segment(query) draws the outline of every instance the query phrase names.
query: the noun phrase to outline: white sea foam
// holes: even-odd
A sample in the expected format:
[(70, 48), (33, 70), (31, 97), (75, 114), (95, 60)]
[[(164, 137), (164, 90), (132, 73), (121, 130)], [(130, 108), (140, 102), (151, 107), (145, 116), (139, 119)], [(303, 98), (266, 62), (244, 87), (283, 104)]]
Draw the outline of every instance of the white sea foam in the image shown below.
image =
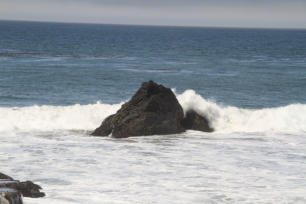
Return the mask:
[(41, 131), (64, 130), (91, 130), (97, 127), (105, 117), (116, 112), (120, 108), (121, 104), (109, 105), (111, 104), (104, 104), (97, 102), (96, 104), (84, 105), (80, 105), (78, 104), (70, 106), (38, 106), (6, 108), (0, 108), (0, 132), (9, 131)]
[[(305, 131), (305, 105), (291, 105), (278, 108), (251, 110), (222, 106), (205, 99), (190, 89), (177, 96), (185, 111), (191, 108), (208, 117), (217, 131), (211, 134), (194, 131), (188, 131), (179, 135), (140, 137), (121, 139), (90, 137), (82, 131), (68, 131), (72, 130), (92, 130), (98, 126), (103, 119), (120, 108), (121, 104), (114, 105), (99, 103), (88, 105), (58, 106), (36, 106), (16, 108), (0, 107), (0, 157), (1, 171), (19, 180), (32, 180), (43, 187), (46, 197), (39, 199), (24, 198), (25, 203), (32, 204), (44, 203), (49, 204), (98, 204), (105, 203), (118, 204), (147, 203), (158, 204), (171, 203), (175, 204), (188, 203), (198, 204), (207, 203), (270, 203), (274, 204), (285, 203), (306, 203), (305, 177), (306, 139), (305, 134), (284, 134), (280, 133), (264, 134), (260, 131)], [(256, 130), (258, 134), (248, 133)], [(17, 134), (10, 136), (9, 132)]]
[[(202, 115), (207, 117), (211, 122), (211, 126), (218, 132), (306, 132), (306, 105), (300, 104), (293, 104), (282, 107), (259, 109), (244, 109), (231, 106), (226, 106), (220, 105), (212, 101), (206, 99), (196, 93), (192, 90), (187, 90), (183, 93), (178, 95), (177, 97), (185, 112), (191, 108)], [(98, 126), (105, 117), (116, 112), (120, 108), (122, 104), (104, 104), (99, 102), (95, 104), (85, 105), (61, 106), (37, 106), (14, 108), (0, 108), (0, 131), (41, 131), (64, 130), (92, 130)]]
[(186, 110), (193, 109), (202, 115), (207, 117), (216, 131), (221, 132), (306, 132), (306, 105), (302, 104), (293, 104), (286, 106), (273, 108), (255, 109), (244, 109), (231, 106), (225, 106), (219, 105), (212, 101), (206, 100), (192, 90), (187, 90), (182, 94), (177, 97), (185, 112)]

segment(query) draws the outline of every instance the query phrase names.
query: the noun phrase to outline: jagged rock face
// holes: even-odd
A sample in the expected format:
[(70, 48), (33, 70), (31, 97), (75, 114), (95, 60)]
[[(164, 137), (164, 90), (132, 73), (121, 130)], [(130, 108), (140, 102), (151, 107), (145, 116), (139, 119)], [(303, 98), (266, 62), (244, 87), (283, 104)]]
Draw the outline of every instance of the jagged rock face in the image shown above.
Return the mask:
[(12, 182), (6, 181), (1, 181), (0, 179), (0, 191), (3, 187), (4, 188), (14, 189), (21, 193), (24, 197), (28, 197), (35, 198), (43, 197), (46, 195), (42, 192), (40, 192), (41, 187), (38, 185), (30, 181), (21, 182), (17, 181), (10, 181)]
[(103, 121), (102, 125), (93, 132), (92, 135), (99, 136), (106, 136), (112, 133), (112, 137), (120, 138), (132, 136), (139, 136), (169, 134), (182, 133), (184, 130), (180, 123), (183, 118), (183, 111), (171, 89), (165, 87), (157, 84), (151, 81), (142, 84), (141, 88), (137, 91), (130, 101), (126, 102), (117, 113), (108, 117)]
[(213, 132), (214, 130), (214, 129), (210, 127), (209, 122), (206, 118), (200, 115), (193, 110), (188, 110), (184, 118), (181, 122), (181, 124), (185, 129), (189, 129), (202, 131), (207, 132)]
[(34, 182), (29, 181), (25, 181), (25, 182), (12, 183), (12, 184), (7, 185), (7, 187), (15, 189), (19, 191), (24, 197), (28, 197), (35, 198), (44, 197), (45, 195), (45, 193), (39, 191), (42, 189), (39, 185), (32, 183)]

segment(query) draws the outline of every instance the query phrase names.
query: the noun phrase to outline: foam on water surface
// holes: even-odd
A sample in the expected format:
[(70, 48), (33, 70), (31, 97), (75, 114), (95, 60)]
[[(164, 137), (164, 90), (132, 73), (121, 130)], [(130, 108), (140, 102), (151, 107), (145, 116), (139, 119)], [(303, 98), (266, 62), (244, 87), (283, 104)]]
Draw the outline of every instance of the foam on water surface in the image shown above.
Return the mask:
[(99, 103), (88, 105), (58, 106), (38, 106), (7, 108), (0, 107), (0, 115), (2, 116), (0, 120), (1, 125), (0, 128), (0, 132), (10, 131), (8, 132), (40, 131), (65, 130), (89, 130), (94, 128), (101, 123), (104, 118), (109, 115), (113, 113), (120, 108), (121, 104), (113, 105), (103, 104)]
[[(212, 101), (207, 100), (192, 90), (188, 90), (183, 93), (178, 95), (177, 97), (185, 112), (192, 108), (202, 115), (208, 118), (213, 128), (219, 133), (248, 132), (271, 132), (294, 133), (299, 133), (304, 134), (306, 131), (306, 105), (302, 104), (292, 104), (287, 106), (261, 109), (245, 109), (236, 107), (220, 105)], [(120, 108), (122, 104), (104, 104), (99, 102), (95, 104), (66, 106), (41, 106), (19, 107), (0, 107), (0, 125), (0, 132), (16, 132), (39, 131), (68, 130), (84, 130), (89, 131), (94, 129), (100, 125), (101, 121), (109, 115), (114, 113)]]
[[(36, 106), (16, 108), (1, 108), (0, 155), (1, 171), (21, 180), (31, 179), (43, 187), (48, 197), (40, 199), (25, 199), (26, 203), (39, 204), (37, 203), (80, 204), (87, 203), (91, 204), (110, 203), (126, 204), (143, 203), (243, 203), (305, 203), (306, 185), (305, 176), (306, 143), (305, 130), (305, 105), (298, 104), (275, 108), (251, 110), (222, 106), (203, 98), (191, 89), (177, 96), (185, 111), (192, 108), (209, 118), (217, 131), (213, 133), (190, 131), (178, 135), (139, 137), (116, 139), (105, 137), (92, 137), (88, 134), (101, 123), (102, 119), (115, 112), (120, 108), (121, 104), (112, 105), (100, 103), (89, 105), (57, 106)], [(289, 122), (293, 115), (301, 121)]]
[(191, 131), (179, 135), (140, 137), (121, 139), (91, 137), (81, 132), (75, 133), (62, 131), (40, 134), (18, 134), (13, 137), (0, 135), (0, 142), (5, 144), (1, 149), (0, 154), (1, 170), (20, 180), (31, 179), (42, 186), (48, 197), (40, 199), (25, 199), (25, 203), (63, 203), (67, 204), (88, 203), (92, 204), (105, 203), (206, 203), (301, 203), (305, 202), (305, 176), (306, 138), (299, 135), (222, 134), (214, 133), (213, 134)]
[(228, 133), (235, 132), (279, 132), (302, 133), (306, 132), (306, 104), (293, 104), (281, 107), (258, 109), (246, 109), (230, 106), (225, 106), (217, 104), (214, 102), (203, 98), (192, 90), (187, 90), (182, 95), (178, 95), (178, 99), (185, 111), (192, 109), (196, 111), (202, 115), (207, 117), (217, 132), (224, 132)]

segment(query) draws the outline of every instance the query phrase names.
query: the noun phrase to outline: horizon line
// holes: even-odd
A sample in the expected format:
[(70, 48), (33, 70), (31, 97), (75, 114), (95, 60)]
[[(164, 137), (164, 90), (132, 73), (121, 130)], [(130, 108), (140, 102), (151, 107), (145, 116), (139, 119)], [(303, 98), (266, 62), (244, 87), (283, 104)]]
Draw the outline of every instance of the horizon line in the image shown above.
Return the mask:
[(0, 23), (1, 21), (11, 22), (15, 22), (36, 23), (47, 23), (68, 24), (75, 24), (96, 25), (102, 25), (123, 26), (132, 26), (153, 27), (167, 27), (188, 28), (202, 28), (223, 29), (250, 29), (271, 30), (306, 30), (306, 28), (300, 27), (259, 27), (253, 26), (255, 27), (240, 26), (242, 27), (236, 26), (217, 26), (219, 25), (213, 26), (208, 26), (202, 25), (204, 26), (196, 25), (177, 25), (149, 24), (140, 24), (134, 23), (136, 24), (130, 23), (107, 23), (103, 22), (99, 23), (95, 22), (84, 22), (68, 21), (64, 21), (40, 20), (36, 20), (16, 19), (0, 19)]

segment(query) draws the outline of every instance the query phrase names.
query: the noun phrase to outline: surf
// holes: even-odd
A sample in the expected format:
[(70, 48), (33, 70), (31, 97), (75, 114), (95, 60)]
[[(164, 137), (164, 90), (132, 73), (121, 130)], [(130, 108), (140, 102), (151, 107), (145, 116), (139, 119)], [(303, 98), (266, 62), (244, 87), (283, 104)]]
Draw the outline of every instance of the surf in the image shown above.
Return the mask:
[[(285, 106), (271, 108), (257, 109), (246, 109), (233, 106), (228, 106), (219, 104), (210, 99), (206, 99), (192, 90), (187, 90), (180, 94), (175, 94), (185, 113), (192, 108), (201, 115), (207, 117), (216, 133), (224, 133), (243, 132), (247, 133), (256, 132), (262, 133), (267, 132), (306, 133), (306, 104), (292, 104)], [(121, 106), (124, 102), (116, 104), (105, 104), (101, 102), (93, 104), (83, 105), (77, 104), (69, 106), (54, 106), (48, 105), (38, 106), (38, 105), (23, 107), (0, 107), (0, 132), (19, 132), (42, 131), (69, 130), (81, 130), (90, 131), (95, 129), (108, 116), (115, 113)]]
[(193, 109), (200, 114), (207, 117), (211, 123), (211, 126), (218, 132), (223, 132), (227, 133), (236, 132), (291, 132), (297, 133), (302, 132), (306, 132), (306, 104), (292, 104), (285, 106), (260, 109), (247, 109), (230, 106), (226, 106), (218, 104), (210, 100), (205, 99), (193, 90), (186, 90), (183, 94), (178, 95), (178, 99), (185, 112), (186, 110)]

